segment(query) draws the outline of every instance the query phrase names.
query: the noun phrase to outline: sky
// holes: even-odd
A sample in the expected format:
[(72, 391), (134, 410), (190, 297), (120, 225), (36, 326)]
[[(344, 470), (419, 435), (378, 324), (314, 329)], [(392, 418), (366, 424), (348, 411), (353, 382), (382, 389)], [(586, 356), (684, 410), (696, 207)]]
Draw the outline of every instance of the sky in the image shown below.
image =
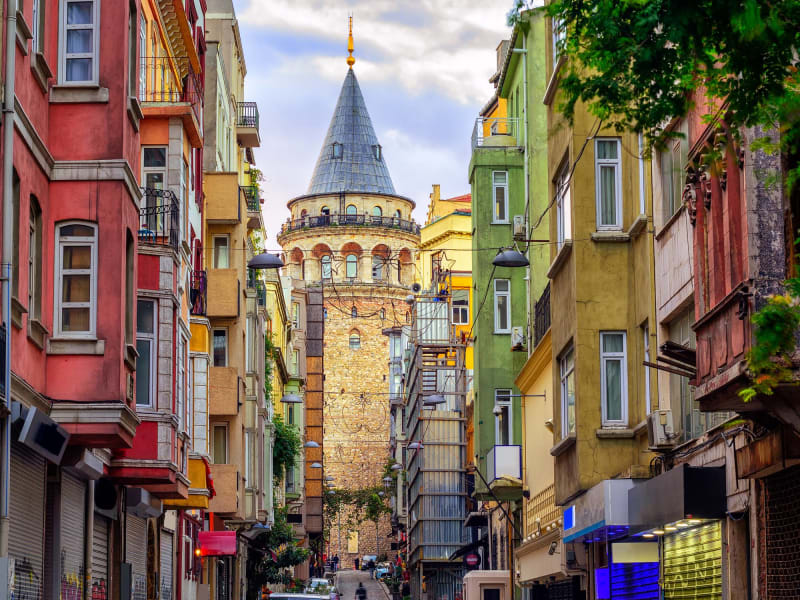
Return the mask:
[(495, 92), (488, 80), (496, 69), (496, 45), (511, 34), (505, 20), (512, 0), (259, 0), (234, 0), (246, 59), (245, 100), (259, 103), (261, 147), (255, 150), (256, 166), (264, 173), (263, 196), (268, 249), (277, 251), (276, 232), (289, 215), (287, 200), (305, 194), (346, 73), (348, 15), (354, 15), (355, 64), (354, 68), (397, 193), (411, 198), (418, 204), (413, 215), (418, 222), (424, 222), (432, 184), (440, 184), (443, 198), (469, 193), (468, 171), (471, 129), (480, 109)]

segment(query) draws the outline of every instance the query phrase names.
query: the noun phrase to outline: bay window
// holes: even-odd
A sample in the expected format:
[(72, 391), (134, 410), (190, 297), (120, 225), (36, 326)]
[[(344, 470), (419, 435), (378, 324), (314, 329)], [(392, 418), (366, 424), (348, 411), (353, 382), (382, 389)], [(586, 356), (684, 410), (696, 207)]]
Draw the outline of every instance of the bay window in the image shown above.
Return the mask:
[(56, 249), (54, 309), (54, 328), (56, 337), (93, 338), (96, 334), (97, 294), (97, 228), (94, 224), (82, 222), (71, 222), (56, 226)]
[(492, 223), (499, 224), (509, 223), (508, 210), (508, 173), (505, 171), (494, 171), (492, 174), (492, 194), (494, 206)]
[(559, 360), (560, 384), (561, 410), (561, 421), (562, 439), (576, 432), (575, 397), (574, 350), (571, 346), (562, 356)]

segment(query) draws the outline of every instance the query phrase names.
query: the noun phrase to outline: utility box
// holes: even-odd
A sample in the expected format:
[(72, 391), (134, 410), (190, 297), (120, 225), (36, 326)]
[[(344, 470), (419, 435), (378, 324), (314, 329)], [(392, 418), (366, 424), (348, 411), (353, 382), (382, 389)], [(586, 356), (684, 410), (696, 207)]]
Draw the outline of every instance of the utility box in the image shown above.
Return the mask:
[(512, 600), (510, 585), (510, 572), (507, 570), (475, 570), (467, 573), (463, 579), (463, 594), (464, 600)]

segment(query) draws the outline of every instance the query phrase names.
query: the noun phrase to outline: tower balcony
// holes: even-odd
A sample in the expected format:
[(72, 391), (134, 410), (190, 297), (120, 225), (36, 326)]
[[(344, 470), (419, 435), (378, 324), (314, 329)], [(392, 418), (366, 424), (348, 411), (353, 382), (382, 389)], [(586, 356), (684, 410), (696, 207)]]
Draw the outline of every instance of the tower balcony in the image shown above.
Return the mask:
[(282, 225), (280, 235), (300, 230), (322, 227), (352, 226), (363, 227), (379, 227), (404, 231), (416, 235), (420, 235), (420, 227), (415, 221), (402, 219), (397, 217), (391, 217), (362, 214), (334, 214), (330, 215), (308, 216), (298, 219), (290, 220)]

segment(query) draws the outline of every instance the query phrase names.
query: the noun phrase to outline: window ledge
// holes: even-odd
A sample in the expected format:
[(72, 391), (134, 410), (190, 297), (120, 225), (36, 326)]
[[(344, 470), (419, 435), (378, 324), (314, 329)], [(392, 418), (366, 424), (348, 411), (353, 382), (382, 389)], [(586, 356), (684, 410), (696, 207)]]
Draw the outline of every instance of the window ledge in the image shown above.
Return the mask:
[(49, 332), (43, 324), (38, 320), (34, 318), (28, 318), (28, 338), (41, 349), (44, 349), (46, 337), (49, 335)]
[(19, 299), (12, 295), (11, 302), (12, 323), (16, 328), (21, 329), (22, 327), (22, 315), (28, 312), (25, 306), (21, 303)]
[(675, 212), (664, 224), (658, 231), (655, 235), (655, 238), (657, 241), (661, 239), (666, 232), (670, 229), (675, 222), (679, 220), (680, 216), (686, 211), (686, 207), (683, 203)]
[(134, 96), (128, 96), (127, 107), (127, 113), (135, 130), (139, 132), (139, 123), (144, 117), (139, 100)]
[(52, 87), (50, 91), (50, 103), (105, 103), (109, 102), (109, 88), (101, 87), (95, 84), (80, 85), (72, 84), (59, 84)]
[(546, 274), (549, 279), (554, 279), (562, 267), (566, 262), (569, 255), (570, 255), (573, 242), (571, 240), (565, 240), (561, 248), (558, 252), (555, 258), (551, 264)]
[(556, 63), (548, 83), (542, 102), (545, 105), (550, 105), (555, 95), (555, 94), (560, 76), (561, 69), (566, 60), (564, 55), (562, 54)]
[(603, 439), (630, 439), (635, 437), (636, 431), (635, 429), (625, 428), (621, 427), (617, 428), (607, 427), (596, 430), (596, 437)]
[(615, 230), (611, 231), (595, 231), (591, 233), (591, 239), (595, 242), (626, 243), (630, 241), (631, 237), (629, 233), (619, 230)]
[(574, 433), (569, 435), (563, 439), (558, 443), (550, 449), (549, 453), (553, 456), (556, 457), (562, 454), (576, 443), (576, 436)]
[(27, 41), (32, 39), (32, 33), (24, 17), (23, 13), (18, 9), (16, 12), (16, 41), (23, 55), (28, 55)]
[(41, 52), (35, 52), (31, 61), (31, 70), (37, 83), (40, 87), (43, 93), (47, 93), (49, 80), (53, 77), (52, 71), (44, 56)]
[(57, 355), (103, 355), (105, 350), (105, 340), (92, 339), (50, 338), (47, 342), (47, 353)]

